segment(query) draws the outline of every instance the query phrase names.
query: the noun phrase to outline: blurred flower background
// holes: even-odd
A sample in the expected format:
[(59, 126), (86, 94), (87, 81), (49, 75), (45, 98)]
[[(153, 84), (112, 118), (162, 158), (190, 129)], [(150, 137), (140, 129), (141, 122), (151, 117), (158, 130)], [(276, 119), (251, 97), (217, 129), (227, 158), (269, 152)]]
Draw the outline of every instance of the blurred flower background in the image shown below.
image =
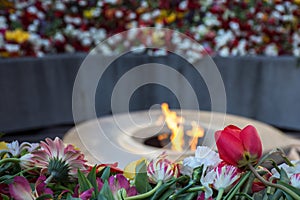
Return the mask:
[[(88, 52), (100, 42), (114, 34), (138, 27), (148, 27), (169, 28), (184, 33), (200, 43), (208, 54), (217, 54), (222, 56), (265, 55), (271, 56), (288, 55), (300, 56), (300, 0), (265, 0), (261, 1), (249, 0), (235, 0), (231, 1), (221, 0), (160, 0), (156, 1), (144, 0), (139, 1), (133, 0), (124, 1), (120, 0), (18, 0), (1, 0), (0, 7), (0, 57), (9, 57), (32, 56), (39, 57), (49, 54), (83, 52)], [(167, 52), (155, 51), (150, 55), (163, 55)], [(118, 49), (106, 50), (107, 54)], [(175, 37), (176, 42), (176, 36), (170, 35), (170, 41)], [(144, 41), (153, 40), (157, 38), (149, 38)], [(183, 43), (179, 45), (187, 45)]]

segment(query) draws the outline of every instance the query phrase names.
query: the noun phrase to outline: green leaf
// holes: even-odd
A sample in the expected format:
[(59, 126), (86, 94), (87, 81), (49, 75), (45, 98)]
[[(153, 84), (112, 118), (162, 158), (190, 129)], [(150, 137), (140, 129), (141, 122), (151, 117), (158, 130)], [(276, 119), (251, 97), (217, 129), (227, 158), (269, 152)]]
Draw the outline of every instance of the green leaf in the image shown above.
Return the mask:
[(101, 190), (99, 193), (98, 197), (96, 198), (99, 200), (114, 200), (114, 198), (111, 190), (110, 189), (109, 184), (108, 186), (108, 182), (106, 179)]
[(143, 161), (136, 167), (136, 176), (134, 182), (134, 184), (137, 190), (140, 194), (145, 193), (151, 190), (152, 188), (148, 181), (147, 171), (146, 167), (146, 163), (147, 162)]
[(245, 198), (243, 199), (253, 200), (253, 198), (249, 195), (245, 193), (239, 193), (235, 195), (240, 196)]
[(265, 190), (258, 192), (253, 194), (253, 199), (256, 200), (262, 200), (265, 195)]
[(284, 182), (280, 180), (277, 182), (277, 183), (284, 186), (289, 189), (296, 193), (296, 194), (300, 196), (300, 190), (296, 188), (291, 185), (289, 185), (289, 183)]
[(0, 179), (0, 183), (3, 183), (8, 184), (12, 183), (15, 176), (16, 175), (3, 175), (5, 176), (1, 176)]
[(99, 193), (97, 199), (98, 200), (108, 200), (104, 195)]
[(154, 200), (158, 200), (156, 199), (163, 200), (167, 200), (168, 199), (170, 195), (171, 195), (176, 191), (173, 189), (169, 189), (163, 193), (161, 197), (157, 196), (157, 198), (151, 198)]
[(9, 200), (9, 197), (7, 195), (1, 194), (2, 199), (5, 200)]
[(103, 181), (108, 180), (108, 179), (110, 175), (110, 167), (106, 167), (103, 172), (101, 176), (101, 178)]
[(196, 198), (198, 194), (199, 193), (195, 192), (193, 193), (188, 193), (182, 194), (175, 199), (177, 200), (192, 200)]
[(72, 194), (68, 194), (67, 198), (65, 199), (68, 200), (81, 200), (81, 198), (75, 198), (70, 195)]
[(282, 190), (277, 189), (273, 195), (271, 197), (272, 200), (279, 200), (282, 196), (283, 198), (284, 192), (283, 194)]
[(78, 172), (78, 177), (79, 189), (79, 193), (83, 192), (91, 188), (93, 188), (92, 184), (90, 182), (79, 169)]
[(283, 169), (281, 169), (280, 174), (280, 181), (285, 183), (289, 183), (290, 181), (290, 180), (285, 170)]
[[(161, 185), (161, 187), (159, 187), (152, 197), (151, 200), (155, 200), (160, 198), (159, 197), (165, 193), (172, 185), (176, 183), (177, 179), (174, 179)], [(173, 192), (171, 193), (174, 193), (174, 189), (170, 190)]]
[(42, 195), (37, 198), (36, 199), (36, 200), (40, 200), (51, 199), (53, 198), (52, 195), (48, 194), (44, 194)]
[(94, 188), (94, 192), (95, 196), (93, 196), (94, 199), (96, 195), (97, 196), (99, 192), (98, 191), (98, 184), (96, 178), (96, 166), (94, 166), (88, 175), (87, 178), (93, 187)]

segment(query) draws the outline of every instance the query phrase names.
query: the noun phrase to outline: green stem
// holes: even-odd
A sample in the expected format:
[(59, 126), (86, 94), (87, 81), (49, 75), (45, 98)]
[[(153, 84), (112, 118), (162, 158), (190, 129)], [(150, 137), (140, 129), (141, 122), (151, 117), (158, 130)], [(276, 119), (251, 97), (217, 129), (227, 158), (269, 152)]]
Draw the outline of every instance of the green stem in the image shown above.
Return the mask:
[(247, 172), (240, 180), (237, 185), (234, 186), (233, 190), (232, 190), (226, 195), (224, 199), (228, 200), (232, 199), (239, 189), (249, 177), (251, 174), (251, 172)]
[(250, 169), (255, 176), (264, 184), (267, 186), (268, 186), (272, 187), (277, 188), (285, 192), (295, 199), (296, 200), (300, 200), (300, 196), (299, 196), (291, 190), (288, 188), (282, 185), (277, 184), (270, 182), (266, 180), (258, 174), (258, 173), (254, 167), (250, 164), (248, 164), (249, 169)]
[(162, 181), (159, 181), (155, 187), (151, 190), (145, 193), (134, 196), (124, 198), (124, 200), (131, 200), (140, 199), (144, 199), (150, 196), (155, 193), (156, 190), (162, 185)]
[[(250, 192), (253, 184), (253, 182), (255, 178), (255, 177), (252, 173), (249, 177), (247, 182), (244, 187), (243, 192), (247, 194)], [(242, 197), (242, 200), (244, 200), (244, 197)]]
[(189, 184), (174, 194), (169, 197), (169, 199), (174, 199), (179, 195), (185, 192), (189, 189), (195, 184), (195, 180), (192, 180)]
[(49, 177), (45, 180), (45, 184), (48, 185), (54, 177), (54, 174), (51, 173)]
[(205, 187), (203, 186), (198, 186), (191, 188), (185, 191), (188, 193), (196, 192), (200, 191), (204, 191), (205, 189)]
[(7, 158), (0, 160), (0, 165), (2, 165), (4, 163), (10, 162), (19, 163), (20, 161), (20, 159), (18, 158)]
[(225, 188), (220, 188), (218, 192), (218, 194), (216, 200), (221, 200), (222, 197), (225, 190), (223, 189)]

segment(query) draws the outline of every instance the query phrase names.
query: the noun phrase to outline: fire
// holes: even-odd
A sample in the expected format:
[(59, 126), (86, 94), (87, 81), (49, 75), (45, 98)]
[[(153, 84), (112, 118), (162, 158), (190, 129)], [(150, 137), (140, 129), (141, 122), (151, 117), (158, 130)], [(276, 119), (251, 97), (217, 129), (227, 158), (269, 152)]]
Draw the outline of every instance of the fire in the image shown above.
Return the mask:
[(168, 127), (172, 132), (172, 134), (170, 138), (172, 145), (172, 150), (178, 151), (182, 151), (183, 150), (184, 142), (184, 133), (182, 124), (183, 122), (183, 118), (177, 116), (176, 112), (170, 110), (168, 105), (167, 103), (163, 103), (161, 106), (161, 108), (165, 118), (165, 121)]
[(195, 151), (197, 147), (198, 139), (204, 136), (204, 129), (202, 127), (198, 126), (198, 124), (194, 121), (191, 122), (192, 128), (192, 129), (187, 131), (187, 133), (186, 134), (192, 138), (190, 139), (189, 143), (191, 150)]
[[(164, 102), (161, 106), (162, 112), (165, 118), (165, 121), (168, 127), (171, 131), (172, 133), (170, 138), (172, 145), (172, 150), (177, 151), (183, 151), (184, 143), (185, 145), (184, 137), (185, 133), (184, 132), (184, 125), (183, 127), (184, 122), (184, 118), (180, 116), (179, 115), (178, 117), (176, 112), (170, 110), (168, 104)], [(198, 125), (194, 120), (193, 122), (191, 122), (192, 129), (187, 131), (186, 134), (191, 138), (189, 142), (189, 144), (191, 148), (191, 150), (196, 150), (197, 145), (198, 141), (199, 138), (204, 136), (204, 129)], [(159, 137), (157, 138), (160, 140), (163, 138)]]

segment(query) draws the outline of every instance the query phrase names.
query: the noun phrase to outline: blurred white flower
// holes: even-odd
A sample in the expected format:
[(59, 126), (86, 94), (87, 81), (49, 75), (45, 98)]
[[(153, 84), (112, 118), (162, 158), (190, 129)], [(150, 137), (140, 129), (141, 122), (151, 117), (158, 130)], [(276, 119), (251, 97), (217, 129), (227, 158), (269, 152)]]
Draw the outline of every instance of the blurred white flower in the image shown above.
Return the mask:
[(54, 40), (62, 42), (66, 41), (65, 40), (65, 38), (62, 33), (58, 32), (54, 35)]
[(205, 25), (208, 26), (218, 26), (220, 25), (220, 21), (218, 20), (216, 16), (211, 13), (207, 13), (203, 20)]
[(225, 57), (229, 56), (230, 55), (230, 51), (228, 47), (226, 46), (224, 47), (222, 47), (219, 51), (220, 56)]
[(80, 17), (77, 17), (73, 18), (72, 22), (77, 25), (80, 25), (82, 23), (82, 19)]
[(133, 46), (130, 48), (130, 52), (131, 51), (134, 53), (143, 53), (144, 52), (146, 47), (144, 46), (146, 45), (141, 44), (138, 46)]
[(198, 146), (195, 152), (195, 157), (188, 157), (183, 160), (183, 163), (181, 173), (182, 173), (186, 175), (190, 175), (194, 168), (199, 167), (203, 165), (204, 169), (209, 168), (207, 167), (211, 168), (216, 167), (221, 161), (221, 159), (219, 157), (218, 153), (217, 153), (208, 147), (204, 146)]
[(208, 173), (205, 175), (203, 174), (205, 173), (203, 173), (200, 179), (201, 184), (205, 187), (205, 192), (204, 190), (205, 195), (205, 199), (209, 199), (213, 195), (213, 191), (211, 187), (209, 186), (212, 184), (213, 184), (216, 174), (214, 173)]
[(221, 47), (226, 46), (226, 44), (234, 38), (234, 35), (231, 30), (224, 31), (222, 28), (221, 30), (219, 30), (216, 37), (215, 36), (216, 45), (216, 49), (219, 49)]
[(272, 56), (277, 56), (278, 54), (278, 49), (277, 45), (273, 43), (274, 44), (271, 44), (267, 45), (264, 51), (265, 55)]
[(92, 43), (91, 39), (87, 37), (85, 38), (83, 38), (82, 42), (81, 40), (81, 44), (84, 46), (88, 46), (87, 47), (91, 45)]
[(239, 55), (242, 56), (246, 55), (247, 51), (246, 50), (247, 41), (245, 39), (241, 39), (243, 40), (240, 40), (238, 46), (237, 45), (237, 50)]
[(229, 24), (229, 25), (231, 29), (236, 31), (240, 29), (240, 27), (238, 23), (236, 22), (231, 21)]
[(206, 35), (209, 31), (209, 29), (204, 25), (203, 24), (199, 25), (196, 29), (197, 33), (198, 33), (202, 36)]
[(59, 1), (56, 1), (55, 6), (56, 9), (60, 11), (64, 11), (66, 8), (65, 4)]
[(26, 169), (34, 167), (35, 164), (32, 158), (33, 158), (33, 155), (30, 153), (28, 153), (20, 157), (20, 165), (22, 169)]
[(153, 10), (152, 14), (152, 18), (153, 16), (154, 18), (159, 16), (161, 13), (162, 12), (158, 9), (154, 9), (156, 10)]
[(114, 4), (115, 4), (119, 1), (117, 0), (104, 0), (105, 3)]
[[(278, 166), (280, 168), (278, 169), (283, 169), (287, 174), (289, 178), (293, 175), (295, 174), (299, 174), (300, 172), (300, 161), (291, 161), (291, 163), (295, 166), (290, 166), (285, 163), (282, 164)], [(280, 175), (278, 171), (274, 168), (271, 170), (272, 175), (273, 174), (271, 177), (271, 178), (275, 178), (279, 179), (280, 177)]]
[(18, 52), (20, 49), (20, 45), (16, 44), (5, 44), (4, 46), (6, 50), (6, 51), (11, 52)]
[(186, 1), (181, 1), (179, 4), (179, 8), (183, 10), (186, 10), (188, 5), (188, 2)]
[(123, 12), (119, 10), (118, 9), (115, 13), (115, 17), (119, 18), (123, 17)]
[(66, 44), (65, 47), (66, 52), (72, 53), (75, 52), (75, 48), (71, 45), (70, 44)]
[(281, 4), (276, 4), (275, 7), (276, 11), (277, 9), (278, 11), (283, 13), (285, 10), (284, 6)]
[(37, 11), (37, 16), (38, 18), (43, 20), (44, 18), (45, 20), (45, 14), (43, 12), (39, 11), (38, 13)]
[(37, 26), (33, 24), (30, 24), (27, 29), (28, 29), (28, 31), (33, 33), (37, 31)]
[(30, 6), (27, 8), (27, 12), (31, 13), (32, 14), (36, 14), (38, 11), (38, 9), (34, 6)]
[(140, 18), (144, 21), (150, 21), (151, 19), (151, 14), (149, 13), (145, 13), (141, 15)]
[(87, 1), (83, 0), (81, 0), (77, 3), (79, 3), (79, 5), (83, 7), (87, 5)]
[[(11, 21), (15, 21), (19, 18), (18, 17), (17, 15), (12, 13), (12, 14), (9, 15), (9, 18)], [(1, 16), (1, 18), (4, 18), (6, 23), (6, 18)]]

